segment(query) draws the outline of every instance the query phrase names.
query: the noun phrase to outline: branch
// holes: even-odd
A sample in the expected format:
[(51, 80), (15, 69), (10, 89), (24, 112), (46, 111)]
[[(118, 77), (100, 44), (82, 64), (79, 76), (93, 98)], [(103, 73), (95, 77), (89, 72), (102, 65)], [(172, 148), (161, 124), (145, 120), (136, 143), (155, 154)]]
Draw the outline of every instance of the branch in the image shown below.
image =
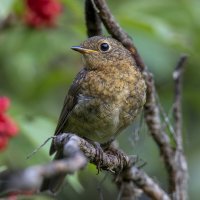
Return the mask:
[(170, 144), (170, 140), (166, 132), (163, 130), (160, 116), (160, 112), (158, 104), (156, 100), (156, 91), (154, 82), (153, 78), (151, 74), (150, 74), (146, 76), (147, 92), (146, 103), (144, 109), (145, 107), (145, 117), (150, 133), (158, 146), (162, 157), (163, 157), (166, 166), (169, 176), (172, 172), (173, 165), (173, 151)]
[(188, 56), (184, 55), (182, 56), (181, 56), (178, 62), (173, 74), (174, 84), (175, 88), (174, 89), (174, 101), (173, 112), (175, 124), (175, 128), (176, 138), (177, 149), (181, 151), (183, 150), (182, 133), (182, 111), (181, 107), (182, 91), (182, 80), (184, 69), (184, 65), (187, 59), (187, 57)]
[(154, 183), (156, 182), (148, 176), (144, 171), (137, 169), (139, 168), (133, 167), (131, 169), (124, 172), (124, 177), (123, 175), (124, 180), (129, 181), (133, 181), (135, 184), (136, 185), (143, 190), (145, 194), (146, 194), (153, 199), (162, 200), (170, 200), (169, 196), (160, 188), (158, 184)]
[(85, 17), (87, 32), (88, 37), (91, 37), (97, 35), (102, 35), (102, 32), (101, 21), (97, 13), (98, 12), (93, 0), (86, 0), (85, 3)]
[(107, 151), (103, 151), (99, 153), (98, 148), (94, 145), (90, 143), (84, 139), (76, 135), (67, 133), (63, 133), (63, 134), (58, 136), (55, 138), (54, 139), (54, 145), (58, 148), (64, 148), (65, 150), (65, 144), (68, 143), (68, 140), (72, 140), (76, 142), (76, 143), (79, 147), (80, 151), (86, 156), (89, 161), (104, 170), (105, 170), (109, 171), (113, 173), (117, 173), (118, 172), (122, 169), (127, 167), (129, 161), (129, 157), (125, 154), (121, 152), (120, 152), (122, 155), (120, 160), (118, 155), (114, 155), (112, 151), (108, 150)]
[(83, 154), (79, 149), (77, 142), (74, 140), (70, 140), (65, 144), (64, 149), (64, 154), (66, 155), (66, 159), (51, 162), (51, 163), (44, 165), (40, 165), (34, 166), (21, 170), (20, 169), (14, 170), (7, 170), (1, 173), (0, 174), (0, 196), (7, 196), (7, 195), (15, 193), (20, 194), (26, 193), (28, 191), (32, 191), (32, 193), (34, 193), (39, 190), (41, 184), (45, 178), (51, 177), (60, 173), (61, 173), (65, 172), (70, 174), (75, 172), (83, 168), (86, 164), (87, 163), (86, 158)]
[(171, 187), (171, 191), (174, 199), (179, 199), (183, 200), (187, 199), (187, 190), (188, 170), (187, 163), (184, 154), (183, 150), (182, 131), (182, 108), (181, 110), (182, 105), (181, 101), (182, 97), (182, 81), (184, 69), (184, 65), (187, 59), (187, 55), (182, 55), (184, 56), (181, 56), (176, 66), (173, 74), (174, 84), (174, 103), (173, 112), (175, 128), (175, 133), (176, 133), (175, 137), (176, 141), (176, 146), (174, 160), (174, 170), (171, 182), (172, 182)]
[[(131, 161), (128, 156), (124, 154), (119, 158), (118, 154), (112, 154), (112, 151), (105, 151), (101, 157), (98, 156), (98, 152), (94, 145), (81, 138), (76, 135), (65, 133), (57, 136), (54, 140), (54, 144), (59, 148), (63, 148), (63, 152), (66, 158), (58, 161), (53, 161), (51, 164), (30, 167), (26, 169), (22, 170), (6, 171), (0, 173), (0, 191), (1, 195), (6, 195), (16, 191), (20, 192), (31, 191), (35, 192), (39, 189), (42, 182), (45, 177), (51, 177), (64, 172), (70, 174), (83, 168), (86, 164), (86, 156), (89, 161), (97, 166), (101, 163), (100, 168), (109, 171), (114, 174), (119, 173), (122, 169), (126, 169), (126, 170), (123, 176), (126, 181), (132, 182), (135, 184), (148, 195), (156, 200), (159, 200), (160, 195), (167, 198), (167, 194), (146, 174), (141, 170), (133, 166)], [(156, 190), (153, 192), (154, 188)], [(166, 200), (170, 199), (168, 197)]]

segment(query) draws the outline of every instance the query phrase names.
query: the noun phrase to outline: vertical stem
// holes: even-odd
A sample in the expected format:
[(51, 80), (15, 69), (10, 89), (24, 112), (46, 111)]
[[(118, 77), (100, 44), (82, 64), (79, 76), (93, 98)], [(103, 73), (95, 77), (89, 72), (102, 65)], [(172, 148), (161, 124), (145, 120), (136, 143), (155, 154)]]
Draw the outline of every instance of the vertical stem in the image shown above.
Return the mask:
[(174, 90), (174, 105), (173, 110), (174, 122), (175, 127), (174, 127), (176, 135), (176, 140), (177, 146), (176, 148), (181, 151), (183, 149), (182, 134), (182, 108), (181, 104), (182, 98), (182, 80), (184, 68), (184, 63), (186, 62), (187, 56), (183, 55), (184, 56), (181, 56), (178, 62), (174, 72), (173, 74), (174, 84), (175, 85)]
[(188, 170), (187, 163), (184, 154), (183, 150), (182, 127), (182, 101), (181, 103), (182, 97), (182, 81), (184, 69), (184, 65), (187, 59), (187, 55), (184, 55), (180, 57), (179, 62), (178, 62), (173, 74), (174, 84), (174, 106), (173, 110), (174, 122), (174, 127), (176, 135), (175, 134), (176, 143), (176, 147), (174, 157), (174, 162), (176, 167), (174, 168), (173, 179), (173, 183), (174, 187), (171, 188), (172, 196), (174, 200), (178, 199), (183, 200), (187, 199), (187, 190)]
[(97, 13), (98, 10), (95, 10), (98, 8), (96, 8), (94, 3), (93, 0), (86, 0), (85, 3), (85, 17), (87, 32), (88, 37), (91, 37), (97, 35), (102, 35), (102, 32), (101, 21)]

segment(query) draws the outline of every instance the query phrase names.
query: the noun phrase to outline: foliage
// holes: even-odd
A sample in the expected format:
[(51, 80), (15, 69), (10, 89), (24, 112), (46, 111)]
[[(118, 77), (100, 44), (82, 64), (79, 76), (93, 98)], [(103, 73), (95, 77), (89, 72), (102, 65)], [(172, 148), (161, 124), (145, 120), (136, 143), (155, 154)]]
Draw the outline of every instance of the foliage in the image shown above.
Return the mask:
[[(11, 167), (23, 167), (44, 162), (50, 160), (48, 153), (49, 144), (44, 146), (38, 153), (26, 161), (26, 156), (45, 141), (48, 137), (52, 136), (63, 101), (68, 88), (74, 77), (81, 67), (81, 57), (70, 50), (71, 46), (78, 44), (86, 38), (84, 22), (84, 3), (80, 0), (62, 0), (63, 11), (58, 18), (54, 27), (45, 27), (38, 29), (28, 27), (24, 19), (26, 8), (22, 0), (1, 0), (0, 11), (0, 96), (6, 95), (13, 101), (9, 113), (18, 123), (20, 130), (20, 134), (12, 140), (6, 151), (0, 154), (0, 166)], [(199, 10), (200, 2), (196, 0), (186, 1), (171, 0), (167, 1), (150, 0), (120, 1), (109, 0), (108, 3), (115, 16), (122, 26), (134, 40), (145, 62), (154, 74), (162, 105), (170, 118), (173, 97), (172, 72), (181, 52), (189, 54), (189, 60), (184, 79), (184, 91), (183, 104), (186, 153), (189, 161), (190, 177), (190, 199), (198, 199), (200, 179), (199, 166), (199, 135), (198, 137), (200, 110), (200, 94), (198, 90), (200, 72), (198, 68), (200, 45), (199, 33), (200, 35)], [(120, 146), (130, 154), (138, 154), (147, 164), (144, 169), (164, 185), (165, 181), (158, 151), (144, 127), (137, 142), (133, 144), (133, 128), (129, 127), (127, 133), (119, 136)], [(113, 195), (117, 196), (115, 189), (111, 185), (108, 177), (102, 185), (100, 181), (104, 175), (95, 176), (96, 171), (92, 165), (79, 174), (80, 182), (76, 178), (70, 179), (70, 184), (62, 191), (62, 195), (69, 199), (87, 198), (97, 198), (98, 194), (97, 187), (101, 186), (105, 199), (113, 199)], [(100, 183), (96, 184), (97, 178)], [(83, 189), (80, 184), (84, 185)]]

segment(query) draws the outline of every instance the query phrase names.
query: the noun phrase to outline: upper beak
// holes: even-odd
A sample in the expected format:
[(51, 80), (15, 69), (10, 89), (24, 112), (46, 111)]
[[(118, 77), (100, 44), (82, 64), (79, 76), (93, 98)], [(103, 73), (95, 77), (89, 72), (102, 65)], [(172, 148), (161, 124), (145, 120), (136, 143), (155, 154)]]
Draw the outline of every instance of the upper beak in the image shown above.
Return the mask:
[(79, 52), (83, 54), (88, 53), (96, 53), (97, 51), (96, 50), (88, 49), (84, 48), (80, 46), (72, 46), (71, 49), (72, 49)]

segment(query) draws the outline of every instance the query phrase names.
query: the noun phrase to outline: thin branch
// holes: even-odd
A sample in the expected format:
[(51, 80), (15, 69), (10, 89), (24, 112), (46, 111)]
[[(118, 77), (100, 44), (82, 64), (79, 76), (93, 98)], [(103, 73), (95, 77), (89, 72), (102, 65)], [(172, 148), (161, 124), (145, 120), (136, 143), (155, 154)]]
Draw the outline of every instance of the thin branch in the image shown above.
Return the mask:
[(56, 136), (52, 136), (48, 138), (38, 147), (28, 155), (27, 155), (26, 159), (29, 159), (34, 155), (43, 147), (48, 143), (48, 141), (55, 137)]
[(126, 181), (130, 181), (130, 180), (134, 182), (138, 187), (143, 189), (143, 192), (153, 199), (156, 200), (170, 200), (169, 196), (163, 191), (157, 183), (151, 179), (144, 171), (137, 169), (139, 168), (133, 167), (131, 169), (124, 172), (124, 178)]
[(158, 146), (165, 163), (165, 165), (167, 168), (169, 175), (171, 174), (173, 163), (172, 156), (173, 158), (173, 151), (170, 144), (170, 140), (166, 132), (163, 130), (161, 121), (160, 116), (160, 112), (156, 99), (155, 85), (154, 82), (152, 75), (149, 74), (148, 79), (146, 79), (147, 89), (147, 94), (145, 108), (145, 116), (148, 127), (151, 134)]
[(173, 74), (174, 84), (174, 100), (173, 113), (175, 124), (174, 122), (175, 126), (176, 140), (177, 146), (176, 148), (181, 151), (182, 151), (183, 147), (182, 136), (182, 111), (181, 107), (182, 91), (182, 80), (184, 69), (184, 65), (187, 59), (187, 57), (188, 56), (185, 55), (181, 56), (178, 62)]
[(91, 37), (97, 35), (102, 35), (102, 32), (101, 21), (97, 13), (98, 13), (98, 11), (96, 7), (96, 5), (95, 5), (93, 0), (86, 0), (85, 3), (85, 17), (87, 32), (88, 37)]
[(172, 137), (174, 142), (176, 143), (175, 135), (175, 131), (173, 125), (170, 120), (170, 117), (169, 116), (172, 111), (172, 110), (171, 108), (168, 114), (167, 114), (164, 109), (160, 102), (160, 100), (158, 94), (156, 94), (156, 100), (158, 103), (162, 119), (164, 120), (165, 124), (163, 125), (163, 129), (167, 128), (169, 131)]
[(174, 169), (172, 178), (171, 183), (172, 181), (171, 187), (170, 189), (172, 193), (173, 199), (179, 199), (183, 200), (187, 199), (187, 187), (188, 173), (188, 169), (186, 159), (184, 155), (183, 148), (183, 142), (182, 137), (183, 139), (182, 132), (182, 105), (181, 101), (182, 97), (182, 81), (184, 69), (184, 65), (187, 59), (187, 55), (184, 55), (180, 57), (179, 61), (176, 66), (173, 74), (174, 84), (174, 107), (173, 111), (175, 131), (176, 135), (175, 136), (176, 142), (176, 146), (174, 160)]

